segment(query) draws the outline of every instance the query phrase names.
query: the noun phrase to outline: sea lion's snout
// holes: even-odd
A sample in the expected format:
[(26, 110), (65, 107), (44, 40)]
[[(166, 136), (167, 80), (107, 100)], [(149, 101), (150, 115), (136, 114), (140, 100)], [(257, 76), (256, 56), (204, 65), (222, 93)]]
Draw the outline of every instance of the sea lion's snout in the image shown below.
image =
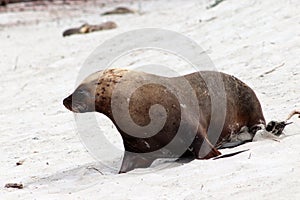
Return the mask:
[(69, 96), (63, 100), (63, 104), (68, 110), (72, 111), (72, 95)]
[(91, 103), (90, 101), (94, 98), (91, 98), (89, 93), (85, 90), (79, 88), (77, 89), (76, 89), (74, 93), (63, 100), (63, 105), (69, 110), (73, 112), (79, 113), (90, 112), (94, 111), (94, 109), (92, 109)]

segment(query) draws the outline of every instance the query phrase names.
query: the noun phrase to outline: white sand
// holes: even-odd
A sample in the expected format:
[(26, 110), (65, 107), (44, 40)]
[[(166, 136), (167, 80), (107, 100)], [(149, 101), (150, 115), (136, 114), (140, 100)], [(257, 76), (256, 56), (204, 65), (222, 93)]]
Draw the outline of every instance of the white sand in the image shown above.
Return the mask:
[[(100, 17), (99, 13), (106, 11), (108, 7), (101, 8), (89, 7), (91, 13), (76, 10), (77, 15), (66, 12), (38, 12), (0, 13), (0, 24), (7, 24), (0, 28), (1, 107), (0, 112), (0, 199), (160, 199), (298, 199), (300, 195), (300, 119), (295, 117), (291, 119), (294, 123), (286, 128), (285, 134), (289, 136), (279, 142), (265, 140), (242, 145), (234, 150), (250, 149), (249, 151), (230, 158), (215, 160), (195, 160), (186, 164), (166, 163), (147, 169), (140, 169), (124, 174), (118, 175), (104, 168), (104, 176), (90, 167), (96, 165), (96, 161), (85, 149), (76, 130), (73, 115), (62, 106), (62, 99), (72, 92), (78, 72), (86, 58), (99, 44), (112, 37), (126, 31), (138, 28), (151, 27), (170, 29), (190, 37), (206, 50), (218, 70), (234, 75), (250, 85), (258, 95), (267, 121), (285, 119), (291, 110), (300, 108), (299, 92), (300, 86), (300, 3), (296, 0), (263, 1), (253, 0), (248, 1), (228, 0), (207, 11), (208, 1), (148, 1), (142, 3), (143, 16), (138, 14), (123, 16)], [(106, 20), (115, 20), (119, 25), (118, 29), (83, 35), (78, 35), (65, 38), (61, 36), (63, 30), (72, 26), (77, 26), (84, 22), (97, 23)], [(23, 183), (25, 188), (21, 190), (4, 188), (5, 184), (10, 182)], [(154, 54), (146, 60), (158, 63), (164, 62)], [(114, 134), (111, 139), (120, 144), (119, 134)], [(114, 132), (107, 120), (105, 130)], [(10, 25), (19, 20), (26, 25)], [(277, 67), (282, 66), (262, 77), (259, 76)], [(16, 162), (24, 159), (24, 164), (16, 167)], [(132, 4), (132, 8), (138, 8), (137, 4)], [(223, 153), (234, 151), (224, 150)]]

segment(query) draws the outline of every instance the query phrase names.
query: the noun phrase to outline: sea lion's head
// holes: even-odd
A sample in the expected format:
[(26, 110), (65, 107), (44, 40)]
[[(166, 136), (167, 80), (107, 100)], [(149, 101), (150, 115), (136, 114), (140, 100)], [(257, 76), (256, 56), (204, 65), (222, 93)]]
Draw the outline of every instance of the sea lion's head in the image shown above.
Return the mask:
[(63, 100), (63, 105), (69, 110), (77, 113), (81, 113), (97, 111), (105, 114), (110, 111), (110, 107), (112, 91), (116, 83), (120, 82), (119, 81), (127, 70), (119, 69), (110, 69), (102, 71), (96, 72), (87, 77), (75, 90), (72, 94)]
[(95, 103), (95, 96), (92, 91), (91, 88), (84, 84), (81, 85), (69, 96), (63, 100), (63, 103), (65, 107), (71, 111), (78, 113), (90, 112), (95, 111), (95, 106), (93, 106)]

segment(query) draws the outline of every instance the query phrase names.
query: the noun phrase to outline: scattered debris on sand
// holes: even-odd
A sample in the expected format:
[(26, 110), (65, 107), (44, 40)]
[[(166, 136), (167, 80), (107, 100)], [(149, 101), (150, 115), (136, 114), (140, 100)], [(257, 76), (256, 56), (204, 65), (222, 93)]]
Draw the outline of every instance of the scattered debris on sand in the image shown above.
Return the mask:
[(286, 120), (288, 120), (292, 118), (293, 116), (298, 114), (298, 118), (300, 118), (300, 110), (295, 110), (293, 111), (289, 114), (289, 115)]
[(22, 183), (7, 183), (5, 186), (5, 188), (10, 188), (23, 189), (24, 187)]
[(23, 165), (23, 164), (25, 161), (25, 159), (21, 160), (20, 160), (17, 162), (16, 163), (17, 166), (22, 165)]
[(260, 75), (259, 77), (264, 77), (264, 76), (269, 74), (284, 66), (286, 64), (284, 63), (280, 64), (279, 66), (277, 66), (270, 70)]
[(217, 6), (224, 1), (226, 0), (215, 0), (215, 2), (211, 5), (206, 8), (209, 9), (213, 8)]
[(113, 29), (114, 29), (118, 26), (117, 25), (115, 22), (109, 21), (101, 24), (97, 25), (84, 24), (78, 28), (74, 28), (68, 29), (63, 32), (63, 36), (69, 36), (75, 34), (84, 34), (93, 32), (98, 31)]

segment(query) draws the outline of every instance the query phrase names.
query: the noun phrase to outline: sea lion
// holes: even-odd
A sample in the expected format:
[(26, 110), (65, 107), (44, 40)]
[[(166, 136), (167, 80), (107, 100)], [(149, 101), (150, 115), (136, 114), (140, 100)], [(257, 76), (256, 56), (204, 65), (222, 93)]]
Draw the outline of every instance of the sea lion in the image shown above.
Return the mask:
[[(208, 159), (222, 154), (217, 149), (228, 143), (228, 147), (233, 147), (251, 141), (257, 131), (261, 126), (265, 127), (265, 121), (260, 103), (253, 90), (244, 83), (233, 76), (224, 73), (211, 71), (202, 71), (178, 77), (164, 77), (142, 72), (123, 69), (109, 69), (94, 73), (86, 78), (71, 95), (64, 99), (63, 103), (66, 108), (74, 112), (80, 113), (96, 111), (106, 115), (116, 126), (122, 137), (125, 151), (120, 173), (126, 172), (134, 169), (148, 167), (156, 159), (170, 156), (170, 152), (160, 151), (161, 148), (166, 146), (175, 136), (179, 126), (182, 122), (186, 134), (180, 138), (182, 142), (190, 141), (182, 156), (192, 155), (197, 159)], [(181, 116), (181, 110), (187, 109), (185, 105), (181, 105), (176, 96), (169, 91), (168, 88), (158, 84), (146, 84), (136, 89), (128, 99), (129, 107), (125, 108), (120, 104), (114, 105), (123, 126), (126, 130), (117, 123), (112, 111), (112, 96), (115, 91), (114, 98), (124, 99), (128, 95), (130, 87), (136, 85), (142, 80), (160, 80), (175, 87), (181, 84), (180, 78), (184, 78), (189, 83), (196, 95), (197, 101), (195, 104), (199, 107), (200, 117), (196, 120), (191, 116)], [(226, 113), (225, 122), (217, 140), (214, 145), (211, 142), (216, 133), (208, 133), (208, 129), (211, 123), (213, 131), (219, 119), (211, 119), (211, 95), (203, 77), (213, 80), (219, 76), (223, 79), (226, 98)], [(167, 118), (163, 127), (156, 135), (149, 137), (136, 137), (131, 135), (129, 126), (127, 121), (127, 117), (120, 114), (123, 109), (128, 109), (130, 116), (134, 123), (140, 126), (147, 126), (151, 120), (149, 116), (151, 106), (157, 104), (163, 106), (165, 110)], [(187, 100), (191, 96), (190, 89), (182, 91)], [(158, 112), (153, 115), (160, 121), (163, 114)], [(157, 152), (150, 156), (143, 156), (146, 152)], [(196, 128), (196, 135), (189, 134)], [(147, 133), (137, 133), (141, 136)], [(115, 92), (117, 85), (120, 89)]]
[(0, 6), (6, 6), (9, 2), (9, 0), (0, 0)]
[(75, 34), (84, 34), (93, 32), (98, 31), (113, 29), (117, 27), (117, 25), (116, 23), (111, 21), (108, 21), (101, 24), (97, 25), (84, 24), (78, 28), (74, 28), (68, 29), (67, 30), (63, 32), (63, 37), (68, 36)]
[(115, 9), (108, 11), (105, 12), (100, 15), (104, 15), (102, 16), (106, 15), (121, 14), (132, 14), (136, 12), (126, 7), (116, 7)]

